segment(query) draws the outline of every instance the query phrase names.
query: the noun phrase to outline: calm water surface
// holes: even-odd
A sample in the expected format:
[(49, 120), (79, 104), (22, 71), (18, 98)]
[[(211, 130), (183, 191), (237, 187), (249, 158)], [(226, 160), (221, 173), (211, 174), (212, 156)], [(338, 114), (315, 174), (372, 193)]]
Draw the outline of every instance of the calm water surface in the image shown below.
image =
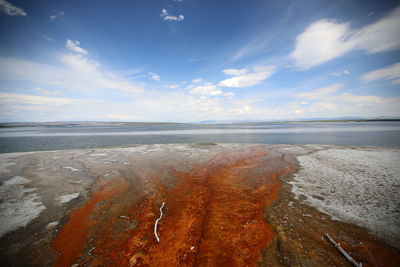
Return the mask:
[(190, 143), (203, 143), (207, 142), (224, 143), (252, 143), (275, 144), (318, 144), (341, 145), (374, 146), (400, 146), (400, 122), (332, 122), (304, 123), (238, 124), (204, 125), (186, 124), (159, 124), (149, 125), (141, 124), (118, 126), (90, 126), (76, 125), (54, 126), (20, 127), (0, 128), (0, 153), (27, 151), (49, 150), (119, 146), (134, 144)]

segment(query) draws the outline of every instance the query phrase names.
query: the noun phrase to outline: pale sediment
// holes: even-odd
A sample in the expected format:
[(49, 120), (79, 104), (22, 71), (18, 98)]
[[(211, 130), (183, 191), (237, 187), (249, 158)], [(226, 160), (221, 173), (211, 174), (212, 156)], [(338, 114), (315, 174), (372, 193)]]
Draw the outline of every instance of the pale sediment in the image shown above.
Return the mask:
[(396, 246), (400, 246), (400, 163), (400, 149), (362, 148), (338, 148), (326, 147), (316, 152), (298, 157), (301, 168), (291, 183), (293, 187), (292, 191), (297, 197), (306, 196), (304, 202), (330, 215), (335, 219), (356, 224), (367, 229)]

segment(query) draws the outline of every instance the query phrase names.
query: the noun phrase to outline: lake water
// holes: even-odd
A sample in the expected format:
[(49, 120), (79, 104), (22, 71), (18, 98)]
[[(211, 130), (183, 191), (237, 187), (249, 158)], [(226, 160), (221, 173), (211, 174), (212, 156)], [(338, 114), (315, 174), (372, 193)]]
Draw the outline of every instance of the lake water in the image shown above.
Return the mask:
[(370, 146), (400, 146), (400, 122), (317, 122), (311, 123), (299, 122), (297, 123), (229, 124), (211, 125), (181, 124), (155, 124), (151, 125), (139, 124), (130, 125), (98, 126), (76, 125), (54, 126), (20, 127), (0, 128), (0, 153), (30, 151), (104, 147), (137, 144), (188, 143), (251, 143), (274, 144), (318, 144), (341, 145)]

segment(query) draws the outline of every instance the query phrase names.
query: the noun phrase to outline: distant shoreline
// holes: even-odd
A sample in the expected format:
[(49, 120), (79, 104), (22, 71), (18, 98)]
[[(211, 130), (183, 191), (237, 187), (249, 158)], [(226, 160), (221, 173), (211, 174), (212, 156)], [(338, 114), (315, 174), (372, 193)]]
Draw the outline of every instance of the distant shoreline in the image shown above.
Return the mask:
[(346, 119), (342, 120), (340, 119), (312, 120), (303, 120), (281, 121), (260, 121), (238, 122), (216, 122), (202, 123), (186, 122), (188, 123), (180, 122), (103, 122), (83, 121), (49, 122), (6, 122), (0, 123), (0, 128), (25, 127), (35, 127), (44, 126), (49, 127), (72, 126), (117, 126), (140, 125), (231, 125), (254, 124), (264, 124), (287, 123), (305, 123), (346, 122), (393, 122), (400, 121), (400, 118), (395, 118), (391, 119)]

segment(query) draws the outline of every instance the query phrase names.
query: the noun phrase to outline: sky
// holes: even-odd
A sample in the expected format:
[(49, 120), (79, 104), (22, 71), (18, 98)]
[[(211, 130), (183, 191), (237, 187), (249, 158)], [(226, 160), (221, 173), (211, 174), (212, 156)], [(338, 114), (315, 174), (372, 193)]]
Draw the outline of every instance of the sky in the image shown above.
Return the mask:
[(0, 122), (59, 121), (146, 121), (169, 122), (230, 121), (260, 121), (322, 118), (400, 116), (400, 6), (398, 1), (340, 0), (282, 0), (278, 1), (266, 0), (88, 0), (72, 1), (34, 0), (28, 1), (0, 0)]

